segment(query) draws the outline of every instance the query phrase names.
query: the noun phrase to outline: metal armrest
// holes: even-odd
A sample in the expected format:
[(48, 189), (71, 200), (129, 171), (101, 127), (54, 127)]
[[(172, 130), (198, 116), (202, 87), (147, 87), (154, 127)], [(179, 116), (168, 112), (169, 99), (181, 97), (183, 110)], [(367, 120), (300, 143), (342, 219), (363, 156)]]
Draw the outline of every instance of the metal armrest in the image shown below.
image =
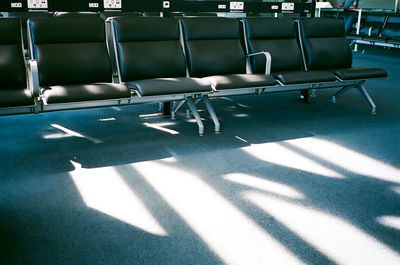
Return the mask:
[(258, 52), (245, 55), (248, 57), (252, 57), (255, 56), (264, 55), (266, 59), (265, 72), (266, 75), (269, 75), (271, 72), (271, 65), (272, 59), (270, 53), (268, 52), (262, 51), (264, 52)]
[(39, 80), (37, 62), (33, 59), (28, 61), (28, 82), (29, 88), (34, 96), (34, 97), (38, 97), (40, 95)]

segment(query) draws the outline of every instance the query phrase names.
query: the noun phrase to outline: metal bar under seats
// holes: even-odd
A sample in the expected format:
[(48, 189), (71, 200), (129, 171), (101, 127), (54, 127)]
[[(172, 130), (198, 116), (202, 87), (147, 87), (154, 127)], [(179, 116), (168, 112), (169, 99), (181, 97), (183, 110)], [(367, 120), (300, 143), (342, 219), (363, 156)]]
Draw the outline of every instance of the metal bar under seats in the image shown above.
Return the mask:
[(215, 127), (215, 133), (217, 133), (217, 135), (220, 131), (220, 124), (215, 112), (215, 111), (211, 103), (208, 98), (208, 96), (204, 95), (202, 99), (214, 123)]
[(201, 120), (200, 116), (194, 103), (192, 97), (188, 96), (186, 99), (186, 101), (188, 104), (191, 111), (192, 112), (197, 123), (199, 128), (199, 134), (200, 136), (204, 135), (204, 126)]
[(335, 94), (332, 98), (332, 103), (336, 103), (336, 98), (343, 94), (349, 90), (355, 87), (353, 86), (346, 86), (342, 88), (336, 93)]
[(376, 114), (376, 106), (375, 104), (366, 90), (362, 84), (361, 84), (357, 87), (360, 92), (371, 106), (372, 107), (371, 114), (374, 115)]
[(174, 105), (173, 109), (171, 111), (171, 119), (174, 120), (176, 119), (176, 115), (175, 115), (178, 110), (184, 105), (185, 101), (186, 100), (182, 100), (175, 104)]

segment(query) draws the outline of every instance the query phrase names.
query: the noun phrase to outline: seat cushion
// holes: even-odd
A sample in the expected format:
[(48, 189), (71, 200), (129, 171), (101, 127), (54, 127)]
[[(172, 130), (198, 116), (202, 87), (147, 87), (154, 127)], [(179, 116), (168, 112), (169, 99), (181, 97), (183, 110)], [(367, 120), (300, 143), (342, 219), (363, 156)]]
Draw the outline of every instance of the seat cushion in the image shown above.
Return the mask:
[(82, 101), (101, 100), (123, 98), (130, 98), (131, 94), (130, 90), (126, 85), (109, 83), (91, 83), (91, 84), (55, 86), (45, 87), (44, 95), (48, 104), (59, 103), (77, 102)]
[(259, 74), (235, 74), (233, 75), (221, 75), (205, 77), (204, 79), (209, 81), (215, 90), (235, 89), (244, 88), (251, 88), (271, 86), (276, 85), (276, 81), (273, 77), (269, 75)]
[(149, 96), (156, 96), (176, 94), (188, 94), (204, 92), (210, 92), (212, 91), (210, 83), (205, 80), (198, 78), (191, 78), (182, 77), (178, 78), (162, 78), (139, 80), (125, 83), (130, 87), (134, 88), (142, 97)]
[(334, 71), (334, 72), (340, 79), (345, 80), (360, 80), (374, 78), (378, 78), (387, 77), (387, 73), (384, 69), (378, 68), (370, 68), (358, 67), (354, 67), (352, 68), (342, 69)]
[(284, 85), (299, 84), (309, 83), (313, 83), (328, 82), (335, 81), (336, 79), (335, 75), (332, 72), (328, 71), (298, 71), (294, 72), (290, 72), (279, 74), (273, 74), (276, 78), (280, 80)]
[(33, 96), (30, 90), (28, 89), (0, 89), (0, 108), (7, 107), (30, 106), (34, 105), (34, 101)]

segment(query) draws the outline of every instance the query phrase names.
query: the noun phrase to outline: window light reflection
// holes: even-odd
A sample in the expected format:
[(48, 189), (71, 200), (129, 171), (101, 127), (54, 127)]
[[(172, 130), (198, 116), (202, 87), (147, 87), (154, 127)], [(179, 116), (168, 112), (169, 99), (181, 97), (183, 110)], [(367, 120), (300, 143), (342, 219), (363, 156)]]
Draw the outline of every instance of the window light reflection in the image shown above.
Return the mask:
[(269, 235), (260, 227), (233, 205), (199, 178), (191, 173), (160, 162), (152, 161), (147, 162), (142, 162), (133, 164), (134, 169), (141, 174), (148, 182), (186, 222), (209, 246), (226, 264), (304, 264), (282, 246), (279, 242)]
[(395, 229), (400, 230), (400, 217), (398, 216), (382, 216), (377, 218), (377, 222), (387, 227)]
[(70, 174), (83, 199), (87, 206), (138, 228), (149, 233), (161, 236), (168, 235), (147, 209), (141, 200), (136, 196), (128, 185), (124, 181), (115, 169), (111, 167), (88, 169), (83, 169), (79, 163), (71, 161), (75, 168)]
[(400, 169), (394, 167), (355, 151), (329, 141), (328, 141), (314, 137), (310, 138), (305, 138), (287, 141), (284, 143), (287, 143), (303, 150), (313, 155), (323, 159), (331, 163), (354, 173), (372, 177), (383, 180), (398, 183), (400, 183)]
[(250, 201), (261, 208), (269, 215), (273, 216), (277, 220), (332, 260), (338, 264), (343, 265), (352, 265), (356, 264), (369, 265), (383, 264), (388, 265), (396, 265), (400, 264), (400, 255), (387, 246), (345, 220), (327, 213), (314, 209), (274, 197), (259, 193), (251, 192), (247, 192), (242, 195)]
[(328, 168), (289, 149), (285, 147), (278, 143), (266, 143), (264, 144), (256, 144), (246, 147), (242, 148), (245, 152), (261, 160), (272, 163), (287, 167), (296, 169), (308, 172), (333, 178), (345, 178), (342, 175)]
[(300, 193), (291, 187), (280, 183), (261, 178), (255, 177), (250, 175), (239, 173), (234, 173), (223, 176), (224, 179), (227, 180), (250, 187), (265, 191), (271, 193), (290, 198), (297, 199), (304, 199), (304, 195)]

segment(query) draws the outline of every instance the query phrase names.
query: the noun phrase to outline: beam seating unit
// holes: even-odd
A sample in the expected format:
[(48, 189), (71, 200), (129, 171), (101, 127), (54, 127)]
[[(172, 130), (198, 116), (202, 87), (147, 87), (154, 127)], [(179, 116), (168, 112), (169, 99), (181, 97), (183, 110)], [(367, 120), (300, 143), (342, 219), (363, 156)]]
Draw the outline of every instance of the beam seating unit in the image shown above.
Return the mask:
[(392, 14), (394, 15), (389, 15), (386, 23), (384, 27), (382, 28), (381, 33), (381, 37), (385, 38), (388, 43), (396, 45), (396, 47), (400, 47), (400, 15), (398, 15)]
[[(295, 20), (291, 19), (257, 18), (248, 18), (244, 20), (244, 30), (246, 34), (246, 45), (247, 53), (258, 53), (264, 51), (268, 51), (271, 56), (271, 74), (277, 79), (281, 86), (274, 88), (280, 90), (292, 90), (290, 89), (300, 90), (299, 86), (292, 86), (290, 85), (309, 84), (323, 84), (329, 82), (334, 82), (333, 86), (337, 86), (335, 75), (331, 71), (318, 70), (308, 71), (304, 62), (299, 40), (298, 25)], [(265, 58), (257, 57), (251, 61), (252, 68), (254, 73), (261, 73), (265, 72)], [(268, 88), (263, 92), (274, 92), (273, 88)]]
[(79, 17), (54, 17), (50, 19), (29, 19), (29, 25), (30, 47), (32, 59), (37, 62), (39, 72), (38, 76), (41, 93), (42, 111), (46, 111), (66, 109), (83, 108), (94, 106), (104, 106), (130, 103), (131, 93), (128, 87), (122, 84), (112, 83), (112, 74), (110, 62), (107, 51), (104, 22), (99, 16), (81, 16)]
[[(196, 105), (203, 102), (213, 122), (215, 133), (220, 131), (219, 121), (208, 97), (229, 96), (251, 94), (255, 95), (283, 91), (308, 91), (317, 89), (334, 88), (340, 89), (333, 97), (333, 103), (338, 96), (353, 88), (357, 89), (369, 103), (374, 114), (376, 107), (363, 85), (366, 80), (387, 77), (386, 71), (380, 68), (352, 67), (352, 53), (345, 37), (343, 20), (326, 18), (320, 19), (276, 19), (259, 17), (242, 19), (214, 17), (180, 18), (124, 16), (107, 18), (108, 32), (106, 37), (105, 21), (99, 16), (70, 16), (28, 19), (29, 46), (31, 58), (26, 65), (24, 60), (20, 20), (5, 18), (0, 19), (0, 115), (44, 112), (62, 110), (149, 103), (172, 102), (172, 119), (181, 107), (187, 104), (197, 123), (200, 136), (204, 133), (204, 126)], [(114, 62), (116, 75), (113, 80), (113, 69), (110, 54)]]
[[(214, 91), (212, 96), (220, 96), (242, 94), (259, 94), (266, 87), (276, 86), (276, 80), (269, 73), (255, 74), (251, 74), (247, 66), (248, 61), (247, 58), (254, 56), (267, 56), (266, 63), (270, 64), (269, 53), (250, 54), (246, 55), (243, 47), (244, 43), (239, 19), (221, 18), (205, 18), (181, 18), (183, 39), (188, 63), (188, 72), (190, 77), (199, 77), (203, 78), (211, 83)], [(265, 68), (269, 69), (269, 65)]]
[(330, 19), (305, 19), (300, 21), (300, 31), (302, 38), (302, 45), (304, 49), (306, 64), (308, 70), (328, 70), (333, 72), (342, 83), (343, 87), (333, 98), (334, 103), (337, 97), (351, 88), (357, 88), (363, 94), (365, 98), (370, 104), (372, 108), (371, 113), (375, 113), (375, 105), (362, 84), (367, 80), (375, 78), (382, 78), (387, 77), (387, 72), (383, 69), (379, 68), (357, 67), (352, 67), (352, 53), (348, 45), (344, 35), (344, 24), (342, 20)]
[(117, 58), (118, 74), (120, 82), (127, 85), (134, 90), (140, 98), (137, 102), (156, 102), (175, 101), (176, 103), (172, 112), (173, 118), (177, 110), (185, 103), (187, 103), (195, 118), (199, 127), (199, 134), (202, 135), (204, 131), (204, 127), (199, 114), (197, 110), (193, 99), (198, 99), (204, 102), (215, 123), (215, 131), (219, 132), (219, 123), (212, 107), (206, 95), (212, 92), (209, 82), (203, 79), (186, 77), (186, 60), (180, 42), (180, 28), (178, 19), (174, 18), (149, 17), (145, 18), (126, 17), (112, 18), (115, 53)]

